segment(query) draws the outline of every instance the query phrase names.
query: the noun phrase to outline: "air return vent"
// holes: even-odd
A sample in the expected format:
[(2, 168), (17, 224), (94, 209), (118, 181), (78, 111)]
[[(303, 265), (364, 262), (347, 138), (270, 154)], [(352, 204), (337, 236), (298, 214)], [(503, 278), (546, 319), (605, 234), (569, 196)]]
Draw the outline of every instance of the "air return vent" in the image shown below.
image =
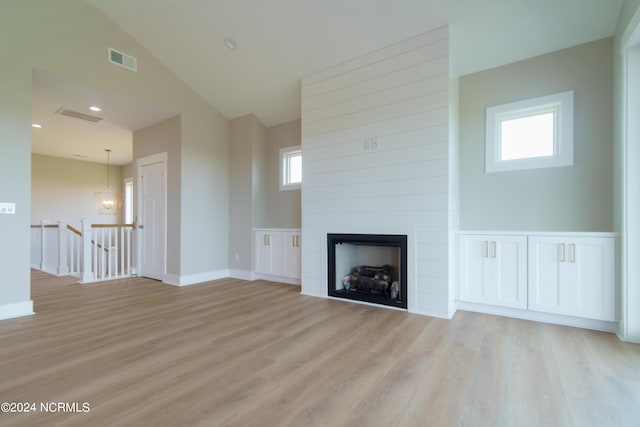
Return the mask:
[(103, 118), (86, 114), (72, 110), (67, 109), (62, 107), (56, 110), (56, 114), (58, 114), (95, 123), (100, 122)]
[(108, 48), (108, 58), (109, 62), (120, 66), (135, 72), (137, 71), (137, 59), (132, 56), (116, 50), (112, 48)]

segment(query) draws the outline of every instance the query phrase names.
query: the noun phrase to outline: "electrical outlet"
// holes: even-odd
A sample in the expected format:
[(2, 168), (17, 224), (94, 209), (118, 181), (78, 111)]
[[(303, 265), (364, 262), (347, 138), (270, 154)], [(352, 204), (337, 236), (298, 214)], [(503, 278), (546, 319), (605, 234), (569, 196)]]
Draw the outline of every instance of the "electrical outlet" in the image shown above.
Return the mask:
[(15, 214), (15, 210), (16, 206), (15, 203), (0, 203), (0, 214)]

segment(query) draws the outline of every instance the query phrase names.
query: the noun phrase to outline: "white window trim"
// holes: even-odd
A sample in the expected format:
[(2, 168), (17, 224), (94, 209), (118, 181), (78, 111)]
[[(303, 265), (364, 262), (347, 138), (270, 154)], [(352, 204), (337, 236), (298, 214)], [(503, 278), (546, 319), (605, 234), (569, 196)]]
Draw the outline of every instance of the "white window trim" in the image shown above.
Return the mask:
[(280, 191), (297, 190), (301, 189), (301, 183), (287, 183), (289, 173), (288, 172), (288, 168), (289, 166), (287, 160), (289, 155), (296, 153), (301, 153), (301, 145), (296, 146), (284, 147), (280, 149), (280, 172), (279, 187)]
[[(486, 108), (486, 138), (485, 169), (486, 173), (566, 166), (573, 165), (573, 91), (564, 92)], [(554, 155), (548, 156), (522, 159), (504, 160), (500, 159), (501, 147), (501, 121), (541, 114), (553, 111), (555, 118)]]

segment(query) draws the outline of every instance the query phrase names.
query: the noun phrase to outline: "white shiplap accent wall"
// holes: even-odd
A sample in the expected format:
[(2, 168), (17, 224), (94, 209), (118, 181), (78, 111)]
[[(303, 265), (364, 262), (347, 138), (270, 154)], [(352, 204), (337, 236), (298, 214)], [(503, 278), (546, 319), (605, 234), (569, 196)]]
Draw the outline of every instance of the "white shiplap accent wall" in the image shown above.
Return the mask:
[[(450, 131), (449, 50), (448, 28), (444, 27), (387, 47), (307, 77), (302, 82), (302, 141), (303, 163), (302, 206), (302, 293), (323, 297), (327, 295), (326, 233), (408, 234), (408, 287), (409, 311), (445, 317), (451, 317), (450, 257), (449, 236), (452, 221), (450, 186), (452, 169), (449, 136)], [(371, 152), (365, 149), (365, 139), (378, 137), (379, 149)]]

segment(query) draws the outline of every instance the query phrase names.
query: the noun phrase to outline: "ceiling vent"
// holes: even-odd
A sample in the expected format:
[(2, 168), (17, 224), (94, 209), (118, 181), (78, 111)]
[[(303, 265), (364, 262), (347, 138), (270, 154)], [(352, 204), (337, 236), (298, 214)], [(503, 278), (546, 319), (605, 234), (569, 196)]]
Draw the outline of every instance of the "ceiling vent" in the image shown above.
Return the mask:
[(86, 114), (72, 110), (67, 109), (63, 107), (61, 107), (54, 113), (58, 114), (95, 123), (99, 122), (103, 120), (103, 118)]
[(108, 50), (108, 59), (110, 63), (115, 64), (135, 72), (137, 71), (137, 59), (134, 57), (109, 47)]

